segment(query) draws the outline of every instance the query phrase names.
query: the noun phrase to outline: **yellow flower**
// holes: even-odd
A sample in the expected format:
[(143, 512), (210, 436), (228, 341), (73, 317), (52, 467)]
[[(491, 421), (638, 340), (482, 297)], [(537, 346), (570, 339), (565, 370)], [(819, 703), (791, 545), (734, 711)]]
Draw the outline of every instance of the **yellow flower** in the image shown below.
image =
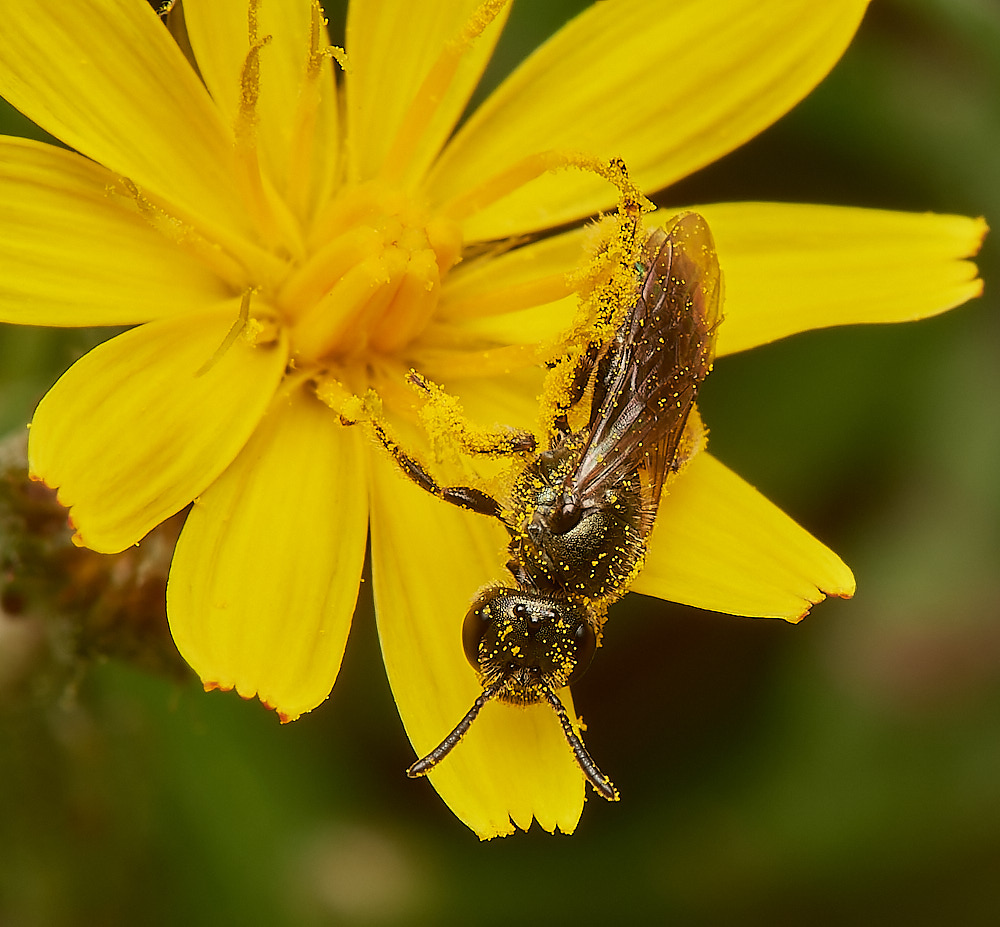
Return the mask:
[[(376, 390), (392, 428), (423, 461), (435, 460), (404, 381), (411, 366), (460, 397), (473, 421), (530, 425), (536, 417), (537, 352), (572, 319), (576, 302), (568, 276), (581, 262), (583, 229), (507, 248), (490, 246), (584, 219), (615, 205), (616, 192), (600, 178), (580, 171), (545, 171), (579, 151), (600, 160), (621, 155), (643, 191), (659, 190), (759, 133), (810, 91), (839, 58), (861, 19), (866, 0), (605, 1), (590, 8), (535, 52), (456, 130), (456, 124), (504, 26), (506, 4), (473, 0), (384, 0), (350, 5), (345, 56), (331, 51), (319, 8), (306, 0), (183, 0), (187, 41), (178, 44), (143, 0), (0, 0), (0, 94), (74, 151), (10, 137), (0, 140), (0, 317), (9, 322), (58, 326), (134, 326), (81, 358), (41, 401), (31, 427), (31, 473), (59, 490), (82, 544), (104, 552), (121, 551), (193, 501), (171, 568), (167, 607), (176, 644), (207, 685), (258, 697), (288, 721), (322, 703), (334, 684), (344, 650), (370, 530), (373, 586), (386, 669), (408, 734), (419, 755), (436, 745), (481, 690), (461, 651), (460, 621), (480, 585), (503, 576), (505, 532), (492, 520), (447, 506), (404, 479), (362, 428), (342, 424), (340, 397)], [(748, 202), (698, 207), (713, 229), (728, 288), (720, 356), (813, 327), (919, 318), (953, 307), (980, 292), (971, 263), (985, 226), (966, 218)], [(798, 618), (826, 594), (851, 595), (854, 581), (844, 563), (708, 454), (700, 453), (664, 498), (638, 591), (733, 614)], [(584, 782), (550, 709), (489, 703), (461, 747), (431, 774), (434, 786), (458, 816), (483, 838), (530, 826), (573, 831), (584, 801)]]

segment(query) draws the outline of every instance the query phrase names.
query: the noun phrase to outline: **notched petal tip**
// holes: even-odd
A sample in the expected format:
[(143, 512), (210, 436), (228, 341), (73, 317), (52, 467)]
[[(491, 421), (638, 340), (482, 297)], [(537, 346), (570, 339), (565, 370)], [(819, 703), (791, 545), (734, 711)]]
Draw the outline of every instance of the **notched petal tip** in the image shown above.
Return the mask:
[(855, 595), (856, 589), (856, 582), (852, 571), (840, 560), (840, 566), (844, 575), (838, 580), (816, 586), (816, 597), (804, 605), (803, 609), (797, 614), (776, 615), (775, 617), (793, 624), (798, 624), (811, 614), (813, 608), (823, 602), (828, 598), (849, 599)]
[[(969, 219), (970, 229), (968, 239), (968, 248), (960, 257), (970, 261), (979, 255), (987, 235), (991, 229), (984, 215)], [(970, 298), (975, 298), (982, 295), (984, 284), (983, 278), (978, 276), (979, 269), (978, 265), (973, 265), (973, 273), (977, 274), (972, 282), (974, 289), (970, 291)]]
[[(266, 698), (260, 695), (260, 693), (256, 693), (256, 696), (262, 706), (269, 711), (273, 711), (277, 716), (281, 725), (295, 721), (301, 716), (302, 712), (287, 712), (282, 710)], [(251, 695), (242, 696), (247, 700), (250, 700), (255, 696)]]
[(849, 588), (834, 590), (826, 590), (828, 595), (836, 598), (847, 599), (853, 598), (856, 592), (856, 584), (853, 580), (853, 574), (852, 577), (852, 582)]
[(749, 617), (779, 618), (796, 623), (828, 595), (849, 598), (855, 591), (854, 575), (842, 559), (709, 454), (700, 452), (662, 500), (657, 527), (650, 541), (644, 568), (633, 586), (634, 591), (714, 611)]
[(227, 304), (207, 313), (197, 313), (151, 322), (110, 338), (76, 361), (37, 404), (28, 441), (29, 471), (57, 490), (59, 503), (72, 509), (73, 523), (83, 544), (101, 553), (117, 553), (137, 542), (162, 521), (182, 510), (226, 469), (258, 423), (285, 369), (287, 350), (234, 345), (204, 377), (195, 373), (216, 351), (233, 324), (233, 304)]
[(985, 217), (981, 215), (974, 218), (975, 229), (974, 235), (978, 236), (975, 241), (974, 247), (968, 254), (969, 257), (976, 255), (981, 248), (986, 236), (990, 232), (990, 227)]
[[(223, 681), (245, 699), (257, 698), (285, 724), (323, 703), (336, 681), (354, 609), (364, 560), (368, 494), (365, 479), (365, 445), (360, 436), (335, 424), (335, 415), (305, 388), (277, 397), (248, 444), (224, 474), (206, 490), (188, 515), (174, 554), (166, 595), (170, 627), (179, 652), (203, 679)], [(337, 519), (316, 515), (336, 511)]]
[(291, 723), (301, 717), (302, 712), (287, 712), (280, 710), (277, 706), (270, 703), (266, 698), (260, 697), (259, 693), (243, 690), (233, 684), (228, 684), (213, 680), (202, 680), (203, 689), (207, 693), (215, 691), (224, 692), (230, 692), (235, 689), (240, 697), (247, 702), (257, 699), (264, 708), (276, 713), (281, 724)]
[(230, 684), (225, 684), (212, 680), (203, 680), (202, 684), (205, 692), (219, 691), (224, 692), (231, 691), (234, 687)]
[(42, 484), (45, 488), (54, 493), (56, 503), (64, 509), (66, 514), (66, 527), (72, 533), (70, 539), (73, 545), (80, 548), (91, 548), (81, 533), (73, 517), (71, 508), (61, 499), (58, 485), (47, 480), (32, 469), (29, 467), (28, 477), (30, 481)]
[(957, 215), (901, 212), (838, 206), (767, 203), (728, 203), (699, 207), (711, 225), (726, 275), (726, 323), (720, 330), (718, 356), (738, 352), (804, 331), (842, 325), (909, 322), (927, 318), (955, 308), (982, 294), (983, 286), (974, 259), (988, 230), (986, 221)]

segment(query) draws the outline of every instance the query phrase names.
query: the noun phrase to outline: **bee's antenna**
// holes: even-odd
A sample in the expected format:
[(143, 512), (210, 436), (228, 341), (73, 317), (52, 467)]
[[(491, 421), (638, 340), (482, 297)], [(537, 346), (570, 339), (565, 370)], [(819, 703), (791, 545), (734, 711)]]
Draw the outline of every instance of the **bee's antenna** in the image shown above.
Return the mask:
[(407, 776), (411, 778), (417, 778), (425, 775), (443, 760), (461, 740), (468, 731), (472, 724), (487, 701), (494, 697), (501, 687), (503, 683), (497, 683), (487, 687), (483, 691), (475, 700), (471, 708), (450, 734), (446, 736), (442, 742), (428, 754), (411, 765), (406, 772)]
[[(611, 781), (598, 768), (575, 731), (562, 703), (549, 685), (543, 683), (539, 687), (559, 719), (565, 736), (584, 775), (598, 793), (608, 801), (618, 801), (621, 796)], [(406, 772), (408, 777), (417, 778), (427, 774), (445, 758), (458, 744), (468, 731), (485, 704), (496, 695), (503, 685), (502, 680), (482, 690), (467, 713), (443, 741), (428, 754), (411, 765)]]
[(563, 705), (556, 694), (548, 684), (542, 684), (540, 687), (546, 699), (557, 714), (568, 742), (581, 769), (588, 780), (598, 793), (607, 800), (617, 802), (620, 798), (620, 794), (610, 780), (599, 769), (589, 754), (573, 727)]

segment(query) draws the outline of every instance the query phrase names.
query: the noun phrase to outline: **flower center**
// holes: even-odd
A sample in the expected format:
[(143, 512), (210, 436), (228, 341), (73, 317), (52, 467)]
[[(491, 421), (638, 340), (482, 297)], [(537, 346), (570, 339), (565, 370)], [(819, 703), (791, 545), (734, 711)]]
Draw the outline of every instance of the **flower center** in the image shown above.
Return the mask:
[(343, 188), (315, 223), (309, 245), (309, 257), (290, 272), (277, 294), (276, 304), (290, 331), (293, 355), (305, 363), (331, 361), (349, 363), (367, 352), (394, 353), (421, 333), (435, 312), (443, 278), (459, 257), (463, 241), (458, 223), (430, 212), (411, 197), (374, 180), (359, 185)]

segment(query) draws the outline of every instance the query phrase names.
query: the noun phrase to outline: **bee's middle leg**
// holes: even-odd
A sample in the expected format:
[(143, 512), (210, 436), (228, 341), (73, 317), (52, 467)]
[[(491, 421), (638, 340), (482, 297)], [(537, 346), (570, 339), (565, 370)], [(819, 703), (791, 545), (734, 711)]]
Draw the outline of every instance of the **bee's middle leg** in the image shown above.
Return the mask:
[(374, 420), (370, 424), (374, 435), (388, 452), (404, 474), (421, 488), (444, 501), (464, 509), (492, 517), (501, 518), (501, 508), (498, 502), (486, 493), (472, 487), (464, 486), (441, 487), (421, 464), (403, 450), (378, 421)]

